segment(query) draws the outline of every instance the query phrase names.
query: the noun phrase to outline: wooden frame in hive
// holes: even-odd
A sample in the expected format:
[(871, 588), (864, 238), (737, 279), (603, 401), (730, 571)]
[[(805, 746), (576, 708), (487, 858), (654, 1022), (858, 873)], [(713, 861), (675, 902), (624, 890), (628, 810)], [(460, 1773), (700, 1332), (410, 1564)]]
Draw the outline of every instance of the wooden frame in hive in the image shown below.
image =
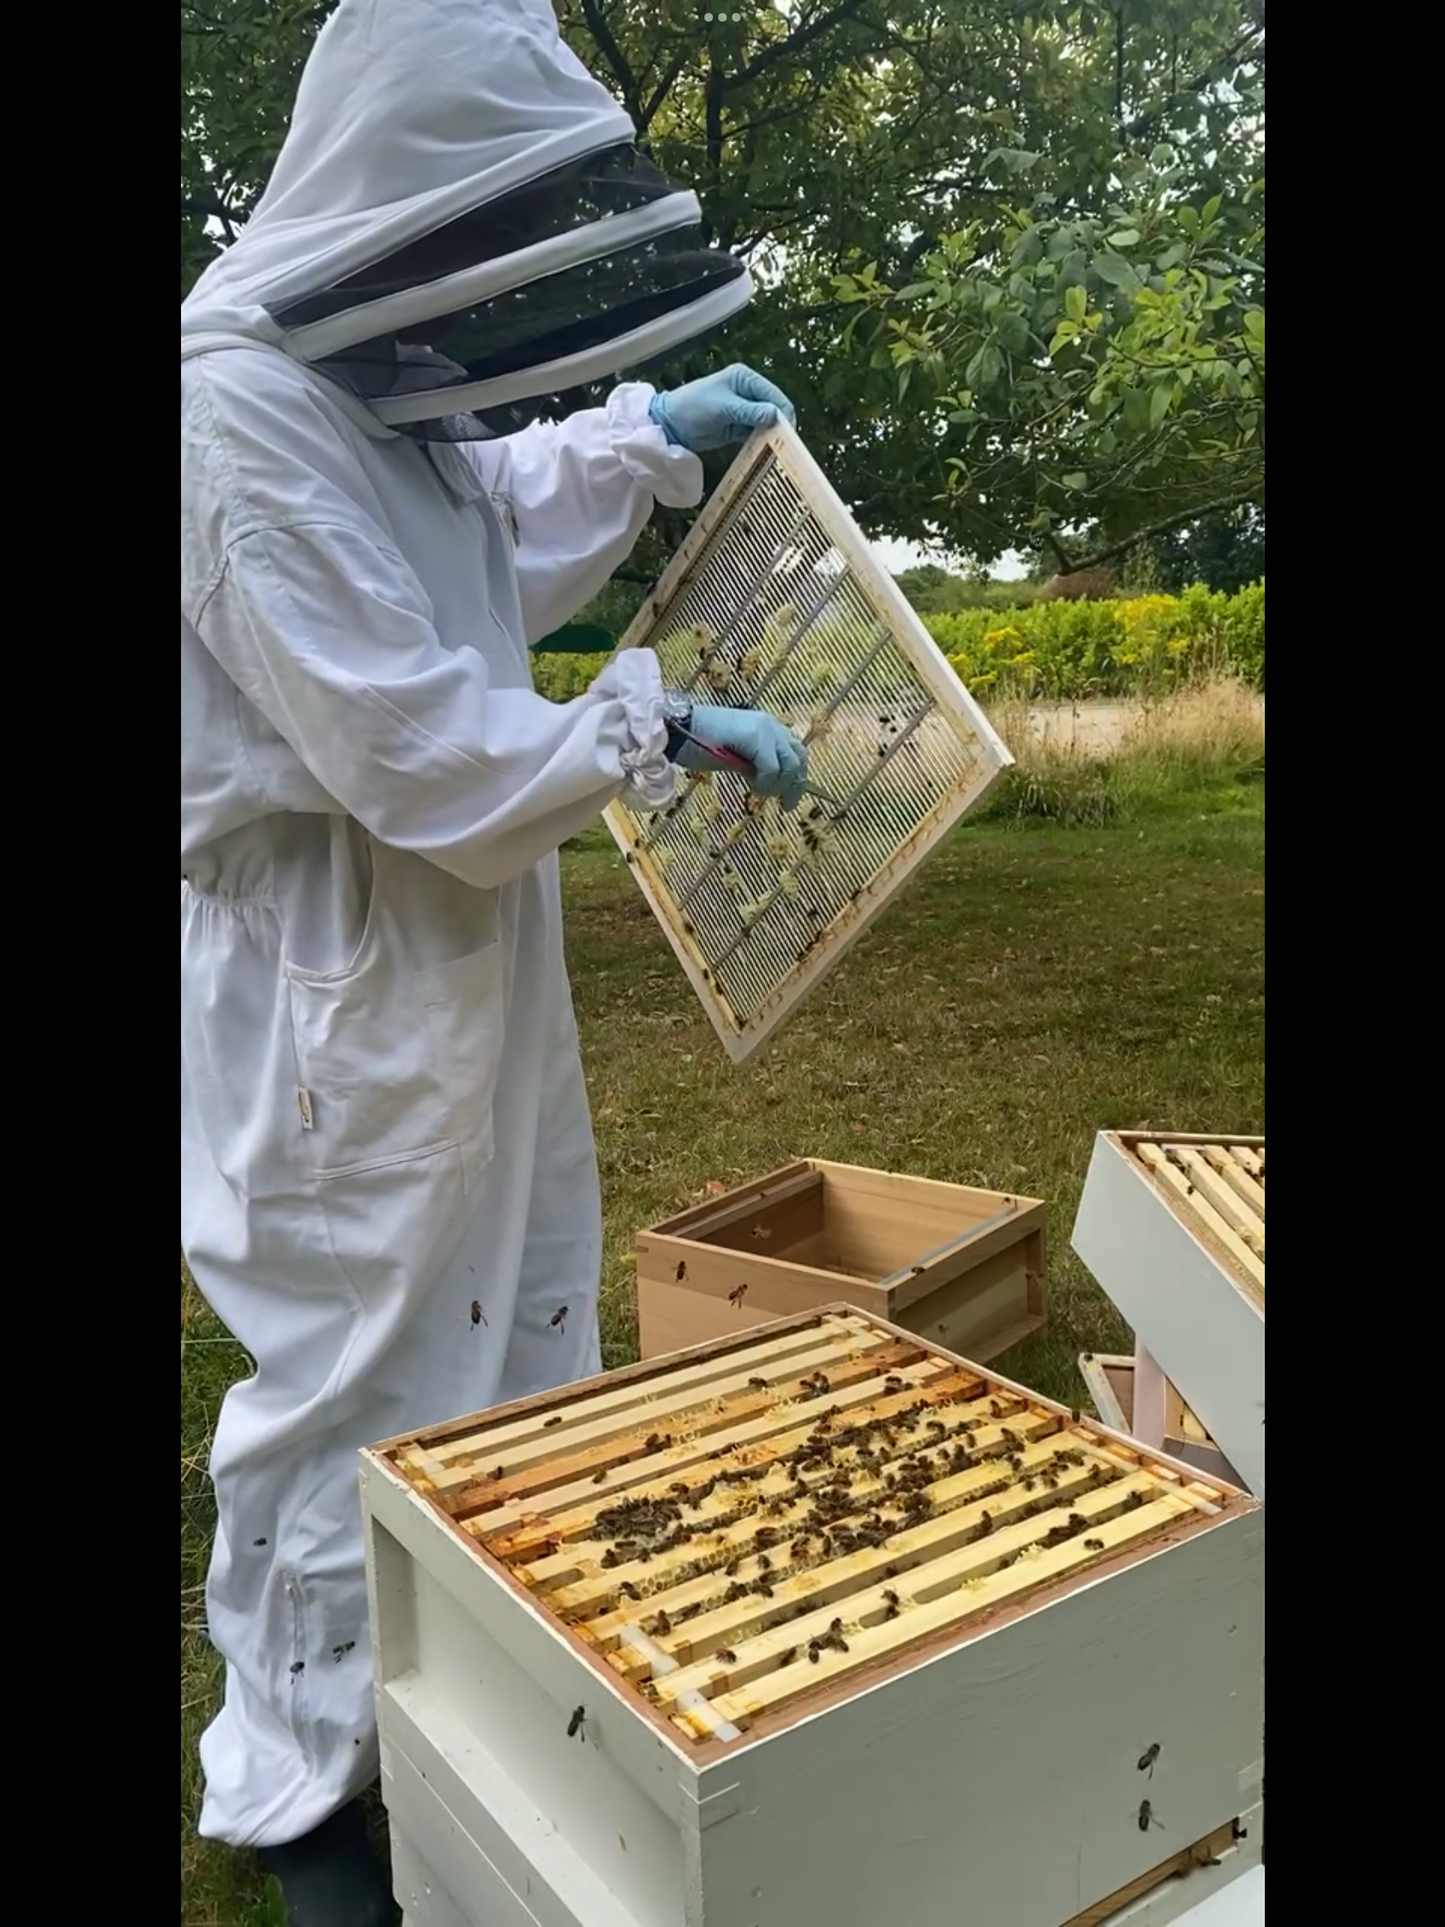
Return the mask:
[(742, 1062), (774, 1034), (955, 823), (983, 800), (1014, 759), (891, 578), (880, 568), (851, 516), (792, 428), (782, 425), (750, 438), (623, 638), (623, 646), (654, 649), (667, 682), (706, 703), (758, 704), (792, 725), (808, 743), (811, 777), (820, 791), (791, 814), (752, 798), (733, 773), (681, 784), (676, 800), (661, 812), (635, 813), (619, 800), (604, 813), (608, 825), (730, 1056)]
[(1265, 1474), (1265, 1141), (1262, 1137), (1140, 1132), (1099, 1132), (1072, 1235), (1073, 1248), (1130, 1325), (1140, 1351), (1186, 1402), (1251, 1491), (1263, 1497)]
[(429, 1870), (465, 1922), (492, 1922), (500, 1891), (525, 1877), (531, 1918), (553, 1927), (864, 1927), (888, 1907), (912, 1927), (1064, 1927), (1201, 1861), (1159, 1924), (1250, 1865), (1260, 1776), (1263, 1516), (1253, 1501), (883, 1321), (836, 1307), (370, 1450), (363, 1462), (386, 1793), (404, 1854)]

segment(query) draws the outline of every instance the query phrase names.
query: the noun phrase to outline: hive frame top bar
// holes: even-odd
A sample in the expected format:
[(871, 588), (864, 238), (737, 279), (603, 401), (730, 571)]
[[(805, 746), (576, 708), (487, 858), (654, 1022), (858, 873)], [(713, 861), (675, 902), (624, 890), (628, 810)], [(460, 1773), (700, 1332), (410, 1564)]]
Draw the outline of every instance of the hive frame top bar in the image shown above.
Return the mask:
[(1133, 1132), (1109, 1132), (1103, 1134), (1143, 1178), (1167, 1208), (1264, 1313), (1265, 1307), (1265, 1138), (1245, 1135)]
[[(1255, 1506), (1248, 1496), (1080, 1415), (877, 1318), (841, 1304), (489, 1412), (384, 1442), (363, 1454), (368, 1463), (428, 1507), (448, 1533), (518, 1598), (681, 1753), (699, 1765), (775, 1733), (1033, 1611), (1074, 1589)], [(893, 1550), (861, 1554), (855, 1583), (853, 1555), (846, 1555), (819, 1609), (810, 1595), (797, 1608), (798, 1639), (825, 1641), (819, 1662), (792, 1661), (792, 1687), (782, 1675), (790, 1661), (773, 1651), (780, 1625), (747, 1629), (752, 1652), (721, 1652), (727, 1607), (711, 1604), (682, 1631), (683, 1643), (643, 1631), (657, 1607), (611, 1595), (627, 1577), (675, 1589), (679, 1554), (660, 1553), (658, 1567), (596, 1560), (595, 1523), (609, 1498), (613, 1508), (632, 1493), (677, 1491), (688, 1467), (746, 1464), (751, 1454), (729, 1446), (717, 1453), (662, 1433), (691, 1384), (695, 1408), (737, 1362), (732, 1396), (748, 1402), (740, 1387), (763, 1384), (763, 1377), (742, 1379), (748, 1369), (769, 1376), (780, 1399), (752, 1429), (761, 1442), (750, 1458), (768, 1461), (767, 1482), (783, 1461), (768, 1458), (767, 1440), (807, 1429), (833, 1398), (854, 1408), (888, 1388), (863, 1382), (906, 1354), (896, 1371), (910, 1380), (904, 1405), (919, 1391), (934, 1413), (954, 1413), (956, 1397), (998, 1401), (1008, 1408), (1001, 1424), (980, 1411), (974, 1419), (991, 1468), (1006, 1471), (990, 1436), (1013, 1420), (1027, 1437), (996, 1448), (1028, 1460), (1013, 1477), (1047, 1471), (1045, 1437), (1079, 1448), (1077, 1471), (1066, 1465), (1060, 1476), (1069, 1490), (999, 1499), (996, 1525), (984, 1524), (983, 1565), (1031, 1510), (1084, 1506), (1101, 1537), (1080, 1540), (1081, 1522), (1032, 1579), (1013, 1555), (998, 1601), (980, 1596), (961, 1619), (952, 1607), (941, 1617), (936, 1579), (947, 1576), (942, 1559), (956, 1563), (974, 1537), (964, 1505), (927, 1515), (919, 1531), (951, 1549), (912, 1560), (909, 1534), (890, 1532)], [(836, 1369), (837, 1388), (809, 1410), (787, 1396), (816, 1346), (861, 1362)], [(579, 1445), (601, 1437), (598, 1461), (617, 1468), (600, 1495), (589, 1478), (573, 1478)], [(834, 1607), (841, 1614), (860, 1610), (865, 1617), (847, 1622), (858, 1647), (852, 1658), (837, 1657), (825, 1646)], [(880, 1557), (900, 1560), (904, 1615), (884, 1605), (894, 1587), (880, 1588), (870, 1566)], [(906, 1629), (908, 1570), (928, 1582), (917, 1635)], [(514, 1462), (505, 1480), (479, 1499), (474, 1456), (486, 1462), (485, 1487), (505, 1455)], [(770, 1619), (778, 1608), (763, 1604), (732, 1608), (734, 1617)], [(729, 1437), (741, 1430), (729, 1412), (704, 1439)], [(682, 1654), (663, 1672), (652, 1667), (662, 1643)], [(785, 1587), (788, 1551), (784, 1540), (775, 1583)], [(698, 1525), (711, 1542), (712, 1526), (735, 1518), (721, 1514)], [(900, 1620), (896, 1628), (863, 1623), (880, 1615)], [(980, 1382), (970, 1391), (956, 1389), (961, 1376)], [(1084, 1467), (1085, 1458), (1111, 1468), (1106, 1474)], [(641, 1430), (652, 1423), (659, 1431), (643, 1445)], [(756, 1530), (744, 1566), (756, 1563)], [(834, 1555), (828, 1552), (820, 1569), (826, 1579)], [(495, 1518), (503, 1528), (476, 1529)], [(750, 1513), (755, 1529), (764, 1514)]]
[[(635, 814), (619, 800), (604, 817), (731, 1058), (742, 1063), (774, 1034), (953, 826), (985, 798), (1014, 759), (891, 578), (880, 568), (848, 511), (793, 429), (781, 423), (747, 442), (625, 635), (622, 646), (657, 648), (668, 679), (693, 684), (699, 701), (754, 700), (810, 732), (813, 774), (829, 802), (809, 828), (739, 803), (746, 792), (737, 776), (713, 778), (723, 805), (698, 827), (705, 802), (688, 791), (664, 813)], [(738, 594), (719, 630), (695, 623), (699, 607), (720, 611), (719, 554), (737, 559)], [(714, 635), (712, 666), (678, 650), (681, 639)], [(800, 580), (802, 607), (788, 601), (767, 614), (766, 602)], [(721, 693), (709, 679), (714, 669), (733, 678)], [(842, 575), (818, 572), (824, 558), (842, 563)], [(789, 535), (773, 540), (783, 520), (796, 511)], [(778, 852), (792, 838), (797, 861)], [(794, 574), (777, 576), (788, 557)]]

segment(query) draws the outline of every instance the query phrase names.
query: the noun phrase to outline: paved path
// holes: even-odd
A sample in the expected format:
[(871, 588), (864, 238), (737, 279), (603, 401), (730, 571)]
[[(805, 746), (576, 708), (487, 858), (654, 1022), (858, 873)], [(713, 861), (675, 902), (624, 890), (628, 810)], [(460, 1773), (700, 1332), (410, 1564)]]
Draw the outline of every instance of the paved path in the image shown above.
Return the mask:
[[(1039, 737), (1074, 741), (1082, 748), (1103, 752), (1116, 748), (1140, 705), (1120, 702), (1081, 702), (1077, 704), (1037, 705), (1029, 710), (1029, 722), (1032, 732)], [(1261, 715), (1264, 708), (1263, 696), (1257, 699)]]

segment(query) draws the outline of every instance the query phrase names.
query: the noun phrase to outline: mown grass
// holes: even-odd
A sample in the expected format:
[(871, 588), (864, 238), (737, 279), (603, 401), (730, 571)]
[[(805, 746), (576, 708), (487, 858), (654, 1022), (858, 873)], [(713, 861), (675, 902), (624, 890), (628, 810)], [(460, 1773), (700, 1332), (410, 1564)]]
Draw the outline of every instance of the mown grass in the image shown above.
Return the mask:
[[(571, 956), (608, 1210), (601, 1318), (608, 1365), (628, 1361), (635, 1343), (632, 1246), (636, 1230), (723, 1184), (763, 1172), (797, 1155), (815, 1155), (1040, 1196), (1052, 1202), (1051, 1324), (1003, 1362), (1006, 1371), (1058, 1397), (1078, 1398), (1077, 1354), (1126, 1343), (1118, 1317), (1069, 1251), (1068, 1238), (1094, 1133), (1104, 1126), (1255, 1132), (1264, 1130), (1264, 730), (1218, 689), (1196, 701), (1192, 726), (1181, 699), (1140, 719), (1125, 750), (1101, 767), (1020, 741), (1021, 771), (987, 817), (962, 829), (820, 989), (761, 1063), (730, 1067), (605, 832), (594, 832), (564, 853)], [(220, 1396), (247, 1363), (182, 1278), (181, 1927), (277, 1927), (282, 1916), (247, 1862), (195, 1839), (195, 1740), (212, 1707), (218, 1674), (203, 1634), (201, 1591), (211, 1516), (204, 1455)], [(1111, 803), (1092, 817), (1085, 800), (1104, 784)]]

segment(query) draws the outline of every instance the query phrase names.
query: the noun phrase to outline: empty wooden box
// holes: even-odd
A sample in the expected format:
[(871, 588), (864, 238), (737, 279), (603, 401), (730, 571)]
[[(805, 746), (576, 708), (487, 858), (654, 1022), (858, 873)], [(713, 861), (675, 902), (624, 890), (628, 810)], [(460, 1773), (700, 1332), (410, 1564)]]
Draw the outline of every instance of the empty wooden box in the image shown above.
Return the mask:
[(1095, 1927), (1104, 1920), (1172, 1922), (1257, 1861), (1262, 1764), (1263, 1510), (1255, 1503), (896, 1327), (839, 1306), (374, 1448), (362, 1456), (383, 1773), (407, 1927), (942, 1927)]
[(1265, 1140), (1173, 1134), (1102, 1132), (1096, 1143), (1073, 1234), (1073, 1247), (1136, 1334), (1137, 1344), (1193, 1411), (1251, 1491), (1263, 1497), (1265, 1472)]
[(636, 1245), (641, 1356), (647, 1359), (841, 1300), (980, 1361), (996, 1357), (1041, 1326), (1046, 1320), (1044, 1273), (1047, 1206), (1039, 1200), (809, 1158), (699, 1205), (639, 1234)]

